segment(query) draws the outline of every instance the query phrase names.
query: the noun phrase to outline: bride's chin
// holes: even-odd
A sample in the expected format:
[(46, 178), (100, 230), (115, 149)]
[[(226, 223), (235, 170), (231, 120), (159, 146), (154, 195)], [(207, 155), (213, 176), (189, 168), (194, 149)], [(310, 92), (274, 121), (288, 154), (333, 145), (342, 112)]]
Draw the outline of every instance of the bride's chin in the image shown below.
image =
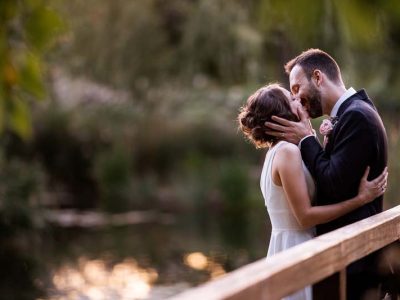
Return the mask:
[[(300, 108), (305, 115), (309, 120), (310, 116), (310, 115), (308, 110), (302, 106), (300, 106)], [(300, 117), (298, 113), (296, 112), (297, 117), (300, 119)]]
[(298, 108), (299, 108), (305, 112), (308, 117), (308, 113), (300, 103), (292, 103), (291, 108), (292, 113), (299, 119), (297, 120), (300, 120), (300, 116), (298, 112)]

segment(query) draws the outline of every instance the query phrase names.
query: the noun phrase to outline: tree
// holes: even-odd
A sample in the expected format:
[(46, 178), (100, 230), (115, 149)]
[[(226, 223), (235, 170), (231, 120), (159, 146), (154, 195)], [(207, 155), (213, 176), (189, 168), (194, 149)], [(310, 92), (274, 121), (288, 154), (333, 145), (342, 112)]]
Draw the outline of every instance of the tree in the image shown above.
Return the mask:
[(44, 80), (45, 67), (43, 61), (43, 56), (50, 47), (55, 37), (63, 27), (63, 23), (57, 13), (49, 7), (48, 1), (42, 0), (0, 0), (0, 134), (6, 129), (12, 130), (22, 138), (27, 139), (31, 136), (32, 132), (30, 117), (30, 103), (45, 98), (46, 92)]

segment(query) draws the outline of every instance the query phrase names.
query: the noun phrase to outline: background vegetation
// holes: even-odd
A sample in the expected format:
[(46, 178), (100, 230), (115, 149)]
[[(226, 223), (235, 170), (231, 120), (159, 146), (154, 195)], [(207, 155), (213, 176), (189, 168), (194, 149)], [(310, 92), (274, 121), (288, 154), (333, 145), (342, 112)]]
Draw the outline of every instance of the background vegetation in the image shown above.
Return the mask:
[[(382, 115), (388, 132), (390, 152), (389, 163), (390, 181), (386, 199), (386, 207), (397, 205), (400, 188), (396, 183), (400, 177), (399, 145), (400, 77), (400, 3), (396, 1), (326, 0), (322, 1), (236, 0), (146, 0), (140, 1), (118, 0), (69, 0), (2, 0), (0, 4), (0, 215), (1, 229), (8, 244), (1, 257), (20, 254), (19, 264), (14, 269), (17, 278), (27, 264), (31, 266), (22, 283), (40, 290), (33, 279), (40, 270), (25, 252), (33, 242), (41, 245), (41, 238), (30, 239), (34, 228), (47, 228), (42, 208), (92, 210), (116, 213), (132, 210), (149, 210), (189, 217), (191, 223), (211, 231), (218, 230), (229, 247), (246, 250), (247, 258), (238, 263), (231, 261), (226, 267), (227, 271), (264, 255), (267, 241), (266, 218), (258, 182), (265, 151), (256, 150), (244, 140), (237, 130), (236, 113), (250, 93), (265, 83), (279, 81), (287, 85), (287, 78), (283, 71), (283, 64), (301, 51), (313, 47), (324, 49), (335, 57), (341, 66), (346, 85), (357, 89), (366, 88)], [(263, 235), (262, 246), (253, 251), (251, 236)], [(11, 242), (22, 235), (26, 243)]]

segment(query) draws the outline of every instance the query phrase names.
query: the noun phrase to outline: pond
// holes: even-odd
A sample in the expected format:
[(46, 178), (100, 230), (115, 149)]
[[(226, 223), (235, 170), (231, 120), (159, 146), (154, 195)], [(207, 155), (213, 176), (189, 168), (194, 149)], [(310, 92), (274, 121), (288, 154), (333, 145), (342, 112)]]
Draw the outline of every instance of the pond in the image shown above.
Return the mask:
[[(7, 281), (9, 285), (3, 289), (2, 294), (21, 299), (32, 299), (32, 294), (37, 299), (164, 299), (191, 287), (213, 279), (266, 255), (268, 226), (264, 211), (258, 211), (235, 224), (228, 223), (224, 220), (220, 221), (192, 216), (183, 216), (172, 219), (168, 223), (156, 222), (126, 226), (115, 226), (88, 228), (69, 228), (53, 227), (33, 232), (27, 236), (21, 235), (13, 240), (24, 239), (22, 244), (16, 241), (7, 253), (3, 253), (2, 258), (7, 257), (6, 265), (16, 271)], [(18, 276), (18, 272), (25, 272), (22, 278)]]

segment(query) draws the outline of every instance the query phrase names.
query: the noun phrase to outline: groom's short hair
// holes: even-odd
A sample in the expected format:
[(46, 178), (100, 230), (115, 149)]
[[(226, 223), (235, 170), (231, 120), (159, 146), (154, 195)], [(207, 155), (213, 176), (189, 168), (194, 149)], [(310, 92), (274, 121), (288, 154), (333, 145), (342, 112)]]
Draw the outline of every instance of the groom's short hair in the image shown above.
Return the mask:
[(297, 65), (301, 66), (307, 77), (309, 81), (310, 80), (315, 69), (318, 69), (325, 73), (329, 79), (337, 83), (341, 81), (340, 69), (338, 65), (334, 59), (330, 55), (323, 51), (319, 49), (314, 49), (312, 48), (305, 51), (285, 64), (285, 72), (289, 75), (292, 69)]

